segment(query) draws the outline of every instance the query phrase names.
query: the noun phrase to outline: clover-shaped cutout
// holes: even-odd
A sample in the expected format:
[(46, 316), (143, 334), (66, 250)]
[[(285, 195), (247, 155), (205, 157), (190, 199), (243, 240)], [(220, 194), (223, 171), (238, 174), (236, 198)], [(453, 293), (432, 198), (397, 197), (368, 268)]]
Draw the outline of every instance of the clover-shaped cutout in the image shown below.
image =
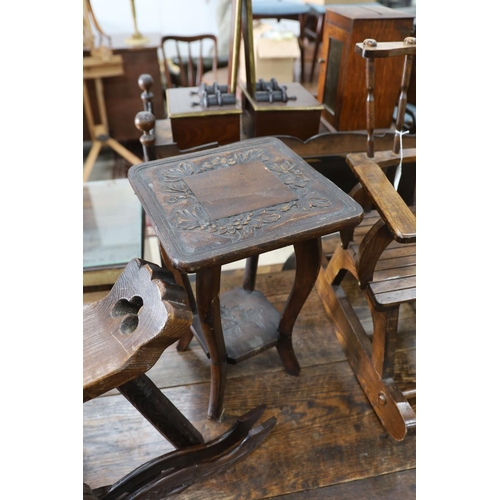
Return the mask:
[(116, 302), (111, 312), (111, 315), (116, 318), (121, 317), (125, 317), (121, 323), (120, 328), (121, 333), (125, 334), (129, 334), (136, 330), (139, 322), (138, 314), (143, 305), (143, 299), (139, 296), (133, 296), (130, 300), (122, 299)]

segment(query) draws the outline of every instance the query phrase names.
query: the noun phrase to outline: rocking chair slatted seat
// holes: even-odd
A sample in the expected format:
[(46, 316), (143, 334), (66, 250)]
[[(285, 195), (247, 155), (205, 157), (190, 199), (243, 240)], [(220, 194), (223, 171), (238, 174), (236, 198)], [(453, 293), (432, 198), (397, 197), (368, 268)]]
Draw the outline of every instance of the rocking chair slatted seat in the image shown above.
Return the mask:
[[(416, 162), (416, 149), (400, 149), (400, 145), (406, 97), (413, 58), (416, 53), (416, 38), (408, 38), (403, 42), (378, 43), (370, 39), (358, 44), (355, 51), (367, 60), (367, 153), (347, 154), (347, 162), (359, 181), (349, 194), (366, 209), (363, 221), (353, 230), (340, 232), (340, 241), (329, 261), (325, 258), (317, 282), (317, 289), (327, 313), (335, 323), (337, 336), (344, 349), (355, 374), (367, 397), (388, 433), (396, 440), (403, 440), (409, 430), (416, 430), (416, 414), (408, 399), (416, 398), (416, 390), (401, 391), (394, 381), (394, 367), (399, 311), (402, 304), (416, 301), (416, 208), (405, 203), (389, 179), (405, 162)], [(377, 57), (405, 56), (393, 147), (391, 151), (374, 151), (373, 133), (374, 127), (374, 62)], [(373, 335), (369, 336), (340, 285), (347, 272), (352, 274), (365, 294), (372, 315)]]

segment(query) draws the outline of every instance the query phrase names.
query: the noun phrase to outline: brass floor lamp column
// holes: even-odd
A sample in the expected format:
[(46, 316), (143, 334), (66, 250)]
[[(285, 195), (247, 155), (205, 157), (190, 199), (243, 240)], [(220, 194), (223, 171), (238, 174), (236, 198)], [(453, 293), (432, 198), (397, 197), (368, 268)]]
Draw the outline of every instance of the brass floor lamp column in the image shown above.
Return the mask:
[(246, 86), (253, 94), (255, 91), (255, 84), (256, 80), (255, 71), (255, 60), (253, 42), (253, 29), (252, 0), (232, 0), (232, 16), (231, 37), (229, 67), (229, 90), (232, 94), (236, 91), (241, 39), (243, 39), (243, 45), (245, 66), (246, 82)]

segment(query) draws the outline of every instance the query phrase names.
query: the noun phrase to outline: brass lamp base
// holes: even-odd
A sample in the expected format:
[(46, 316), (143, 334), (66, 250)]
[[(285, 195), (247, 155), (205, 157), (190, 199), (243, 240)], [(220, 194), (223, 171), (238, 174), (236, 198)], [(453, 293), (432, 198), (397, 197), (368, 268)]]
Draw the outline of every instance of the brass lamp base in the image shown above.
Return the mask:
[(129, 37), (128, 36), (125, 40), (126, 45), (136, 46), (140, 46), (145, 45), (149, 42), (149, 38), (145, 37), (139, 33), (135, 33)]

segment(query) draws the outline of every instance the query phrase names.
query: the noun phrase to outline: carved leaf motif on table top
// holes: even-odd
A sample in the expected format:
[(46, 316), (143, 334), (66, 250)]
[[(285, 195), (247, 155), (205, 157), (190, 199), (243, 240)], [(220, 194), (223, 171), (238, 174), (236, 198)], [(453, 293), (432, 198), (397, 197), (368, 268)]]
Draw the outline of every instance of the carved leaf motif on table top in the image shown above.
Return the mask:
[[(180, 163), (162, 172), (163, 180), (163, 202), (167, 204), (174, 204), (181, 200), (194, 200), (192, 204), (175, 212), (175, 221), (177, 228), (184, 230), (199, 230), (212, 232), (228, 237), (234, 242), (252, 235), (265, 224), (273, 224), (281, 218), (280, 213), (289, 211), (293, 209), (308, 211), (315, 207), (326, 207), (332, 204), (329, 199), (323, 198), (316, 192), (309, 192), (305, 189), (311, 179), (306, 175), (291, 161), (287, 159), (277, 162), (271, 162), (268, 156), (261, 150), (256, 149), (243, 152), (238, 152), (223, 156), (217, 156), (199, 165), (194, 161)], [(273, 173), (288, 187), (296, 194), (297, 199), (292, 201), (228, 217), (217, 219), (212, 219), (183, 180), (184, 177), (241, 164), (251, 163), (257, 161), (264, 162), (268, 170)]]

